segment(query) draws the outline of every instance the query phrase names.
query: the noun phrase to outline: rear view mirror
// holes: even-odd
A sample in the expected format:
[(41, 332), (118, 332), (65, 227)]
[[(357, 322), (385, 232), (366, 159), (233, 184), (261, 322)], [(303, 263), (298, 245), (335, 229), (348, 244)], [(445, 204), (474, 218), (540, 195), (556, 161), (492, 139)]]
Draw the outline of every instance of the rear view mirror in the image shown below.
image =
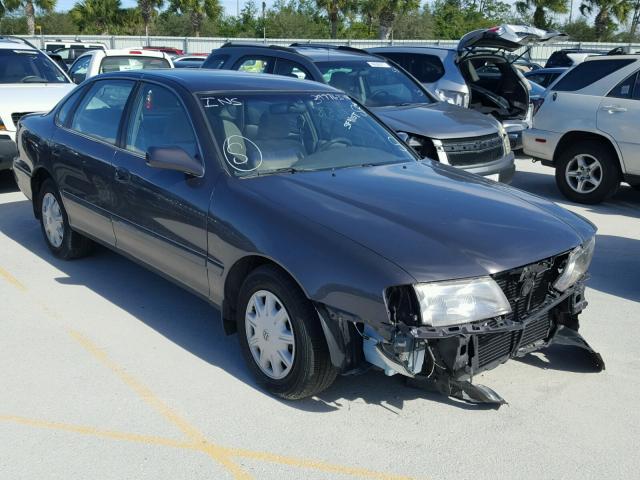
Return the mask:
[(201, 163), (190, 155), (183, 149), (179, 147), (172, 146), (170, 147), (149, 147), (146, 157), (147, 165), (154, 168), (179, 171), (192, 176), (200, 177), (204, 175), (204, 169)]
[(397, 132), (397, 136), (406, 144), (408, 144), (409, 139), (409, 135), (405, 132)]
[(72, 81), (76, 84), (80, 84), (81, 83), (85, 80), (86, 76), (86, 74), (79, 73), (75, 73), (71, 75), (71, 77)]

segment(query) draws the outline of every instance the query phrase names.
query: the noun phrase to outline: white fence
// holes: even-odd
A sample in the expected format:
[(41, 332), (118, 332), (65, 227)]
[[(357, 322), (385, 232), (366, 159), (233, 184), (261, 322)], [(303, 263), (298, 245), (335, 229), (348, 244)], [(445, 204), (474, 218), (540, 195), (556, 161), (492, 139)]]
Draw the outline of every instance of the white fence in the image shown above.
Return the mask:
[[(145, 46), (162, 46), (178, 48), (188, 53), (208, 53), (212, 50), (231, 40), (241, 42), (263, 42), (263, 39), (247, 38), (242, 38), (168, 37), (120, 36), (98, 36), (47, 35), (31, 37), (22, 36), (37, 45), (43, 46), (45, 41), (55, 41), (72, 42), (76, 40), (99, 42), (105, 43), (109, 48), (127, 48)], [(265, 43), (286, 46), (295, 42), (313, 42), (346, 45), (362, 48), (391, 45), (412, 45), (435, 46), (449, 48), (457, 46), (457, 40), (395, 40), (391, 41), (375, 40), (343, 40), (317, 39), (313, 40), (305, 39), (275, 39), (267, 38)], [(531, 50), (531, 60), (542, 64), (553, 52), (561, 48), (579, 48), (605, 50), (610, 50), (614, 48), (630, 46), (632, 51), (640, 51), (640, 44), (612, 43), (584, 42), (564, 42), (537, 46)]]

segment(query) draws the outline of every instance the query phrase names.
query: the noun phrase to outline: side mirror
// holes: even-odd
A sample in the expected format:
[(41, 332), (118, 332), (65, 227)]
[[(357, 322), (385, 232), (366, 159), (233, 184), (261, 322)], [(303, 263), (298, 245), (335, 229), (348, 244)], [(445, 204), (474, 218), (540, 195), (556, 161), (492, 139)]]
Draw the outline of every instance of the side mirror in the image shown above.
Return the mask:
[(81, 83), (85, 80), (86, 76), (86, 74), (74, 73), (71, 77), (72, 81), (76, 84), (80, 84)]
[(406, 144), (408, 143), (409, 139), (409, 135), (405, 132), (396, 132), (398, 137)]
[(191, 176), (200, 177), (204, 176), (204, 169), (201, 163), (192, 157), (183, 149), (179, 147), (172, 146), (170, 147), (149, 147), (146, 157), (146, 164), (151, 167), (161, 169), (180, 171)]

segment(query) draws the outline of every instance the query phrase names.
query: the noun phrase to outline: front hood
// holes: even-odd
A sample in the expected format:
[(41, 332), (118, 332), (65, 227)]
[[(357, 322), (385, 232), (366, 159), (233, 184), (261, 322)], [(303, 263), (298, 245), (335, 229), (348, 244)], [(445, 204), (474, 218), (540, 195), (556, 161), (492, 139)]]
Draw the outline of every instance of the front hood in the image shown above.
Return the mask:
[(437, 102), (426, 105), (419, 105), (380, 107), (370, 109), (388, 126), (395, 131), (425, 136), (429, 138), (442, 139), (473, 137), (494, 134), (498, 131), (498, 122), (491, 117), (472, 110), (460, 107), (444, 102)]
[(420, 282), (480, 276), (490, 274), (525, 265), (573, 249), (596, 231), (592, 225), (548, 201), (528, 194), (434, 162), (427, 161), (408, 164), (344, 169), (340, 170), (265, 176), (245, 180), (246, 187), (266, 201), (277, 204), (280, 214), (303, 216), (355, 241), (398, 265)]
[(6, 126), (12, 113), (48, 112), (68, 93), (77, 86), (72, 83), (65, 84), (0, 84), (0, 98), (3, 100), (0, 103), (0, 114)]

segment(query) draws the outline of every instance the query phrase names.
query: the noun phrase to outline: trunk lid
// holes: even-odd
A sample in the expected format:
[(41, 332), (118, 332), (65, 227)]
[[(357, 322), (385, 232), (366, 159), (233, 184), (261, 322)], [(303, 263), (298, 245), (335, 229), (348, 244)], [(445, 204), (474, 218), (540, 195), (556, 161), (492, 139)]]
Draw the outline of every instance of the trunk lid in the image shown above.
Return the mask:
[(566, 34), (556, 31), (546, 31), (532, 26), (505, 24), (491, 28), (475, 30), (464, 35), (459, 42), (457, 47), (459, 55), (475, 49), (492, 50), (501, 50), (511, 52), (520, 48), (567, 36)]

